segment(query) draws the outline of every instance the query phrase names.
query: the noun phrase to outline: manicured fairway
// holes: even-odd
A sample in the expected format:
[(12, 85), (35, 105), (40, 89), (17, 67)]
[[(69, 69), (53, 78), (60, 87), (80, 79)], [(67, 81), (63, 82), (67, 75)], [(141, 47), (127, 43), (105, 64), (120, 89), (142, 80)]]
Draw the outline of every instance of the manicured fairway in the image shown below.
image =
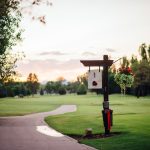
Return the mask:
[[(45, 111), (49, 111), (63, 104), (76, 104), (78, 108), (77, 112), (61, 115), (48, 117), (45, 119), (50, 126), (63, 133), (68, 135), (75, 134), (79, 135), (83, 135), (86, 128), (92, 128), (94, 133), (104, 133), (101, 111), (102, 107), (103, 96), (98, 96), (94, 94), (89, 94), (84, 96), (71, 95), (61, 96), (37, 96), (28, 98), (18, 99), (12, 98), (8, 98), (0, 99), (0, 116), (4, 116), (21, 115), (25, 114)], [(123, 96), (115, 94), (116, 95), (110, 95), (110, 107), (114, 112), (114, 125), (112, 129), (113, 132), (122, 132), (122, 134), (113, 137), (102, 139), (83, 140), (81, 142), (92, 146), (102, 150), (149, 150), (150, 148), (150, 97), (146, 97), (137, 99), (136, 97), (132, 96)]]
[[(122, 149), (129, 150), (150, 150), (150, 97), (147, 97), (138, 99), (132, 96), (110, 95), (110, 103), (111, 107), (114, 111), (114, 125), (112, 129), (113, 132), (122, 132), (122, 134), (120, 135), (108, 138), (102, 139), (82, 140), (82, 144), (83, 143), (87, 144), (102, 150), (114, 150), (112, 149), (118, 150)], [(67, 135), (72, 134), (79, 134), (83, 135), (85, 129), (89, 127), (93, 129), (94, 133), (102, 133), (104, 132), (101, 113), (102, 105), (101, 106), (102, 100), (102, 96), (90, 95), (85, 96), (78, 96), (74, 97), (76, 103), (78, 106), (78, 111), (74, 113), (56, 116), (47, 117), (46, 120), (48, 124), (57, 130)], [(70, 97), (71, 100), (73, 97)]]
[(49, 96), (49, 98), (45, 96), (43, 97), (37, 96), (33, 96), (35, 97), (16, 98), (4, 98), (0, 99), (0, 116), (17, 116), (34, 113), (38, 112), (49, 111), (56, 108), (60, 104), (56, 104), (49, 100), (50, 98)]

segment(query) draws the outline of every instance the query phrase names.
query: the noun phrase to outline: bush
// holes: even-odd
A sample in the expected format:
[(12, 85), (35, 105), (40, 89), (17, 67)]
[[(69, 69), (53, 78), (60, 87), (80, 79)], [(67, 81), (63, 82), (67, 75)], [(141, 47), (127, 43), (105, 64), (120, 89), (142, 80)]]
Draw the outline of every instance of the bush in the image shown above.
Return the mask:
[(15, 96), (14, 93), (14, 89), (13, 88), (8, 86), (7, 89), (7, 97), (14, 97)]
[(85, 85), (84, 84), (80, 84), (77, 90), (77, 94), (79, 95), (83, 95), (87, 94), (87, 89)]
[(59, 94), (61, 95), (65, 95), (66, 93), (66, 89), (64, 87), (60, 87), (58, 91)]
[(0, 98), (3, 98), (7, 96), (7, 92), (6, 89), (0, 89)]
[(41, 87), (40, 94), (40, 95), (44, 95), (44, 92), (42, 88)]

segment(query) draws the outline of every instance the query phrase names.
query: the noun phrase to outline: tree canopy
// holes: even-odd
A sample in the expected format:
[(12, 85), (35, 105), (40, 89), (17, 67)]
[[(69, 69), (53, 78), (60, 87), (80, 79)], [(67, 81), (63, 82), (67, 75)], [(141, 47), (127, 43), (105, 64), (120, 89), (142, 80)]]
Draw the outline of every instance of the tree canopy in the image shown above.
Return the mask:
[(27, 85), (28, 89), (32, 92), (32, 95), (36, 94), (39, 87), (38, 78), (38, 76), (34, 73), (29, 73), (28, 77), (27, 78)]
[(14, 46), (19, 42), (17, 41), (21, 41), (21, 35), (22, 31), (19, 27), (19, 24), (21, 20), (21, 14), (19, 10), (18, 9), (19, 2), (18, 2), (14, 0), (10, 1), (11, 0), (2, 0), (0, 4), (0, 55), (4, 54), (6, 51), (11, 50), (13, 46)]
[[(19, 22), (20, 24), (22, 14), (26, 13), (31, 14), (35, 6), (36, 10), (38, 5), (39, 6), (43, 4), (48, 6), (53, 4), (49, 1), (51, 0), (1, 0), (0, 5), (0, 55), (4, 54), (5, 51), (12, 48), (14, 46), (21, 40), (21, 35), (22, 31), (19, 27)], [(33, 20), (38, 20), (43, 23), (46, 23), (45, 18), (45, 16), (41, 14), (40, 16), (36, 16), (33, 14), (34, 15), (30, 15)]]

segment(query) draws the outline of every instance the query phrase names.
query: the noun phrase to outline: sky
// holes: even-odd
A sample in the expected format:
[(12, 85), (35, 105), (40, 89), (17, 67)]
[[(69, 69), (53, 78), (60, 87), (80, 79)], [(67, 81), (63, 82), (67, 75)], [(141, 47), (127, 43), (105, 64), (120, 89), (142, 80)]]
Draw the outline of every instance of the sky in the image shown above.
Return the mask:
[(46, 15), (46, 23), (45, 25), (33, 20), (26, 14), (22, 20), (21, 27), (25, 30), (23, 34), (23, 41), (14, 48), (14, 51), (23, 51), (26, 56), (23, 60), (18, 63), (17, 71), (22, 74), (22, 79), (26, 79), (29, 73), (32, 72), (37, 74), (40, 82), (54, 80), (61, 76), (68, 80), (75, 80), (77, 76), (85, 73), (88, 69), (81, 64), (79, 60), (90, 59), (102, 59), (103, 55), (108, 54), (114, 60), (124, 56), (130, 57), (133, 54), (137, 55), (139, 45), (143, 43), (150, 44), (150, 21), (149, 17), (150, 11), (150, 0), (52, 0), (53, 5), (50, 7), (42, 6), (39, 8), (31, 11), (37, 15), (42, 14)]

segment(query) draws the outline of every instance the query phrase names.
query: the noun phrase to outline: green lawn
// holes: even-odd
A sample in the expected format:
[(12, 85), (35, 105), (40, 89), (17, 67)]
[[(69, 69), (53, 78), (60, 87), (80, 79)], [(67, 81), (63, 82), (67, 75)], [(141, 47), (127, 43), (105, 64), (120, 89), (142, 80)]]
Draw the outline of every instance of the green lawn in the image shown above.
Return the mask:
[[(1, 98), (0, 101), (0, 116), (18, 116), (28, 114), (34, 113), (38, 112), (49, 111), (53, 109), (54, 109), (59, 106), (59, 104), (54, 102), (50, 101), (51, 98), (47, 96), (42, 97), (38, 96), (33, 96), (35, 97), (16, 98)], [(55, 100), (55, 98), (52, 99)]]
[[(112, 129), (113, 132), (122, 132), (122, 134), (117, 136), (112, 137), (103, 139), (83, 140), (81, 142), (92, 146), (102, 150), (111, 150), (115, 149), (116, 150), (149, 150), (150, 148), (150, 97), (146, 97), (138, 99), (132, 96), (110, 95), (110, 106), (112, 110), (113, 108), (114, 114), (114, 125)], [(46, 118), (46, 122), (52, 127), (61, 132), (68, 135), (71, 134), (84, 134), (84, 130), (87, 128), (92, 128), (94, 133), (103, 133), (104, 131), (101, 112), (102, 108), (102, 101), (103, 97), (94, 95), (89, 95), (85, 96), (79, 96), (69, 97), (70, 100), (74, 99), (74, 103), (77, 104), (78, 108), (77, 112), (61, 115), (55, 116), (51, 116)]]
[[(83, 135), (86, 128), (92, 128), (94, 133), (103, 133), (104, 131), (101, 112), (103, 98), (104, 97), (90, 94), (85, 96), (70, 95), (62, 96), (44, 96), (25, 98), (21, 99), (9, 98), (0, 99), (0, 116), (4, 116), (21, 115), (25, 114), (38, 112), (47, 111), (54, 109), (60, 105), (65, 104), (76, 104), (78, 108), (77, 112), (65, 114), (64, 115), (52, 116), (45, 118), (46, 122), (52, 127), (61, 132), (68, 135), (71, 134), (78, 134)], [(111, 132), (122, 132), (122, 134), (113, 137), (102, 139), (85, 140), (81, 141), (81, 142), (92, 146), (102, 150), (114, 150), (112, 149), (119, 150), (121, 149), (126, 150), (150, 150), (150, 97), (143, 97), (138, 99), (133, 96), (123, 96), (115, 94), (116, 95), (110, 95), (110, 107), (114, 112), (114, 125)]]

